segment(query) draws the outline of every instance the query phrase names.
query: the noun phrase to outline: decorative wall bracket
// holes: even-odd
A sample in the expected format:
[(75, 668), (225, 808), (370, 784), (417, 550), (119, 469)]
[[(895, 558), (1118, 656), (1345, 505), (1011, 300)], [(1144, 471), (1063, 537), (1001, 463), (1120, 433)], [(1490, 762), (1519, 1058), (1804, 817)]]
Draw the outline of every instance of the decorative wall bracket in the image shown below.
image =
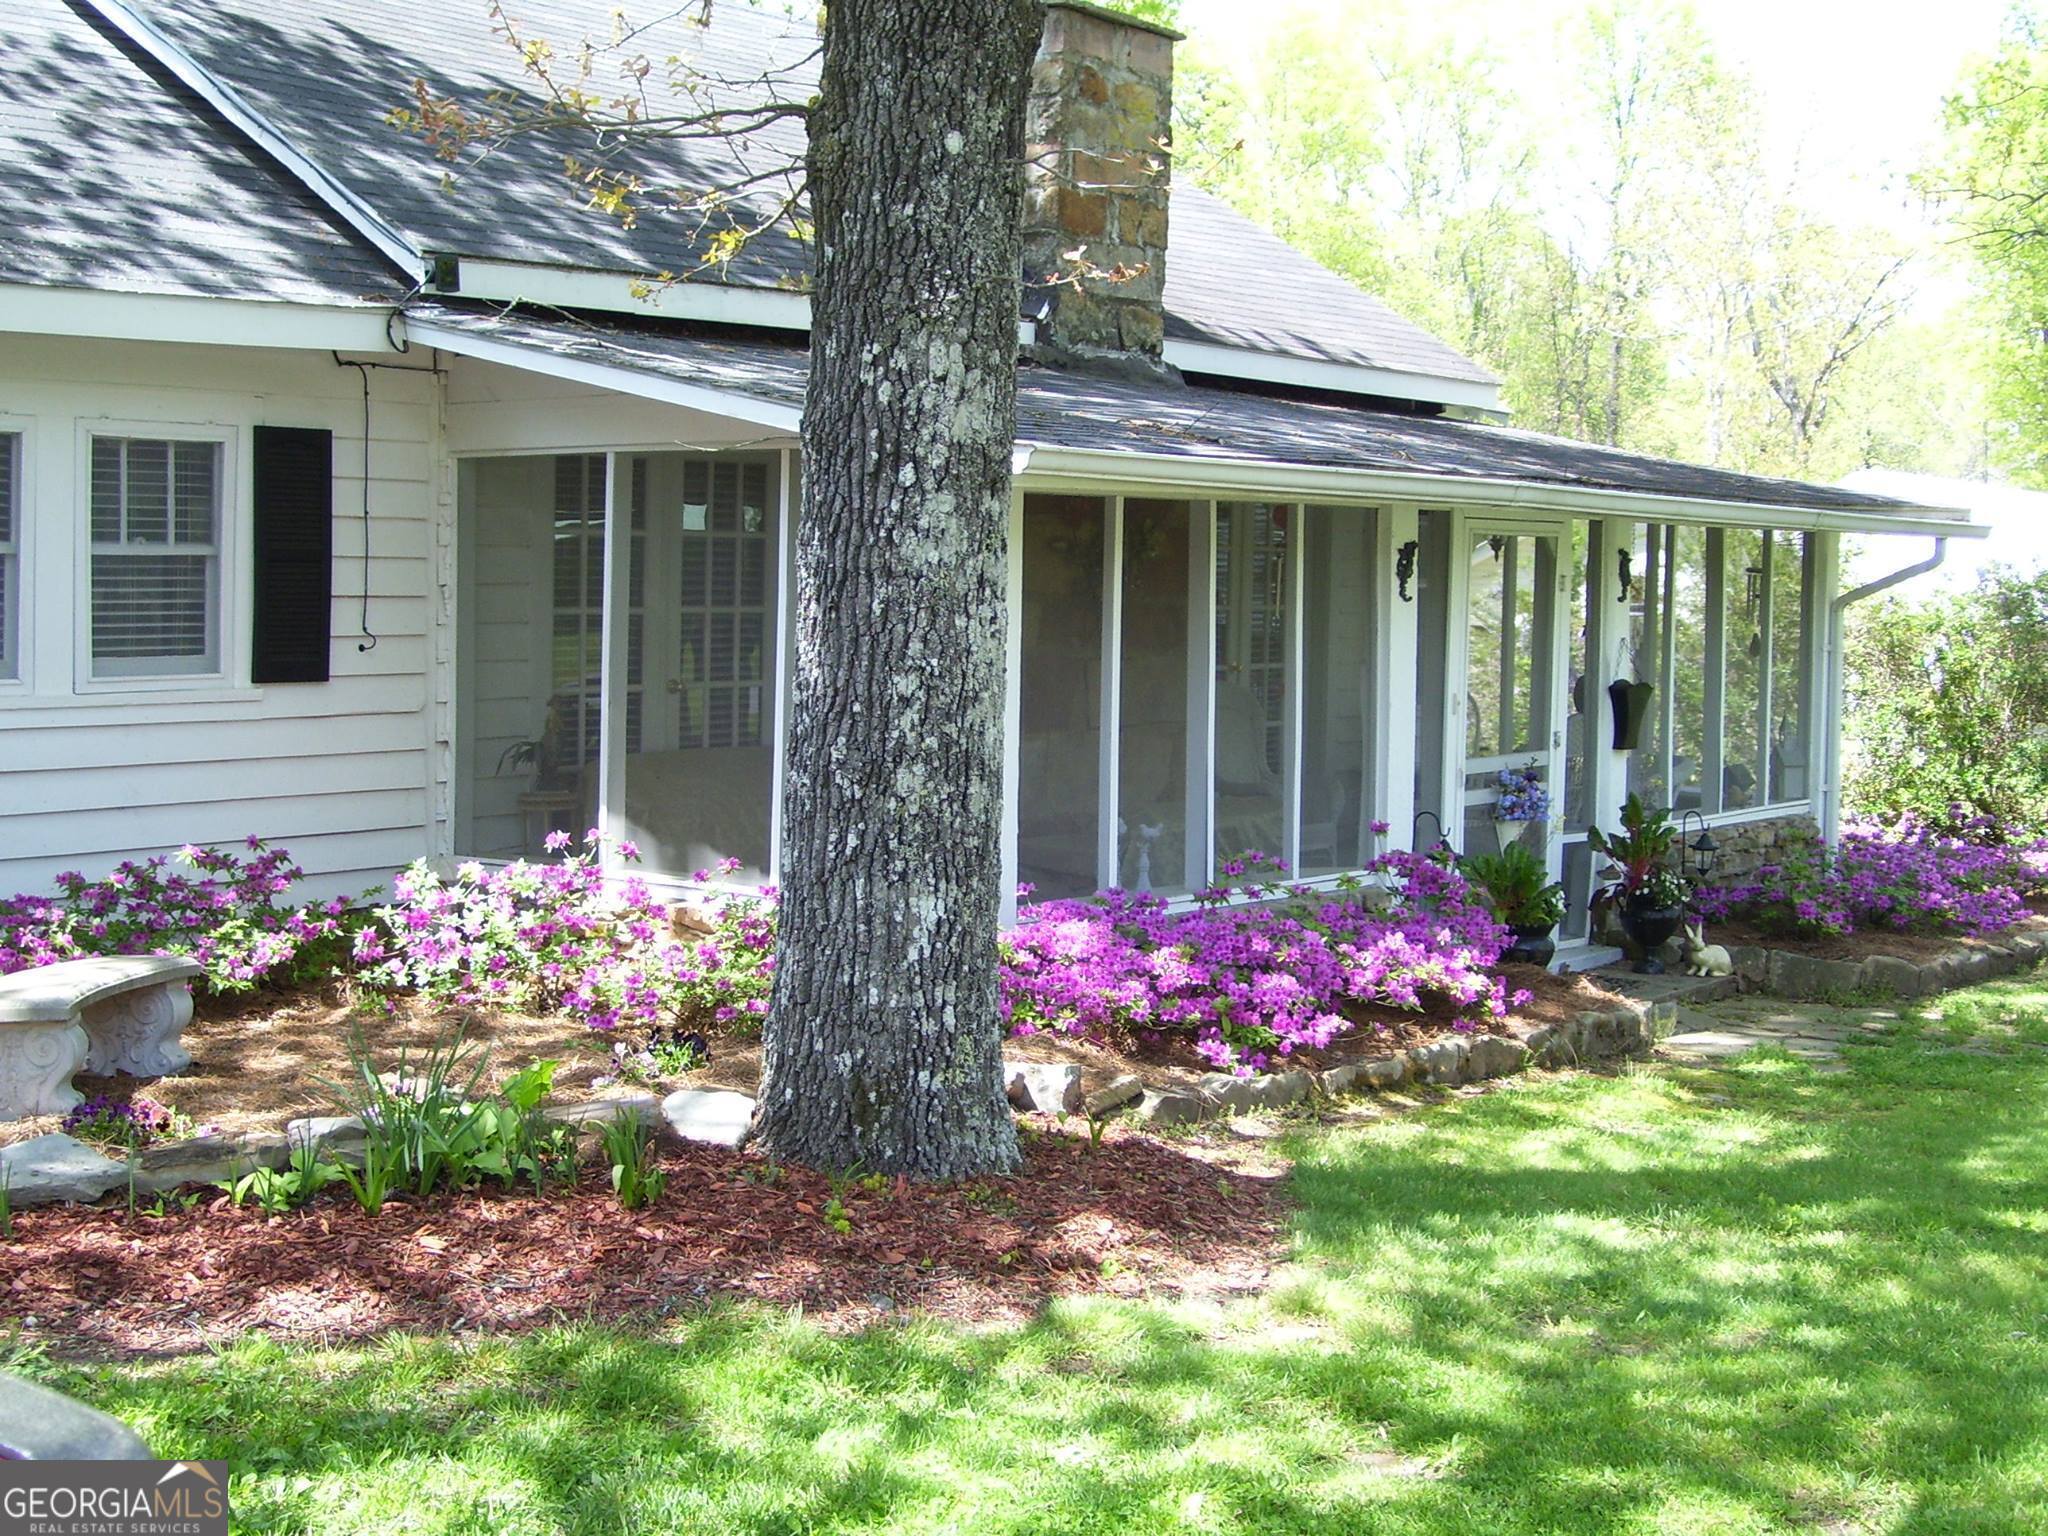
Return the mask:
[(1397, 553), (1395, 572), (1400, 601), (1413, 602), (1410, 585), (1415, 573), (1419, 542), (1414, 539), (1403, 543)]

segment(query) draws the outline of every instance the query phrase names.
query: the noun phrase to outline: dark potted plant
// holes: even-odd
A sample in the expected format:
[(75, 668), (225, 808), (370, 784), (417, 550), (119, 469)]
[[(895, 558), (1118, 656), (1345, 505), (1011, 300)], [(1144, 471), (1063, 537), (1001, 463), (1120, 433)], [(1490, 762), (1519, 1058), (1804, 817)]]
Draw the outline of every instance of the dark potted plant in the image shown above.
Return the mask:
[(1625, 932), (1642, 954), (1633, 968), (1638, 974), (1662, 974), (1665, 969), (1656, 952), (1677, 933), (1689, 893), (1685, 883), (1665, 862), (1678, 835), (1667, 811), (1650, 811), (1637, 794), (1631, 794), (1621, 813), (1622, 832), (1609, 836), (1596, 827), (1588, 830), (1588, 846), (1614, 865), (1614, 879), (1595, 895), (1595, 905), (1613, 906)]
[(1517, 941), (1502, 955), (1504, 961), (1546, 965), (1556, 952), (1552, 932), (1564, 916), (1566, 903), (1563, 885), (1548, 880), (1548, 872), (1542, 860), (1523, 842), (1509, 842), (1496, 854), (1473, 854), (1460, 862), (1461, 871), (1487, 903), (1495, 918), (1509, 928)]

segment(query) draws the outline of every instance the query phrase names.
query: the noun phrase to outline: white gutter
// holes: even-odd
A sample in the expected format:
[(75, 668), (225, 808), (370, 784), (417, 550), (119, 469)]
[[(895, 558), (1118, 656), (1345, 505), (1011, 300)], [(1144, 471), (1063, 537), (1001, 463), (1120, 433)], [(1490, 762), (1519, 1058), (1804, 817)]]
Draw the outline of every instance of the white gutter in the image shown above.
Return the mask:
[(0, 283), (0, 333), (162, 342), (383, 353), (393, 350), (389, 328), (395, 313), (390, 305), (355, 306), (299, 303), (285, 300), (160, 294)]
[(1278, 354), (1213, 343), (1169, 339), (1164, 343), (1163, 361), (1185, 372), (1250, 381), (1275, 383), (1397, 400), (1410, 400), (1471, 410), (1502, 421), (1509, 415), (1500, 398), (1499, 384)]
[(543, 348), (476, 334), (466, 329), (407, 316), (403, 323), (407, 339), (477, 360), (580, 383), (607, 391), (662, 402), (794, 435), (800, 428), (802, 408), (765, 400), (738, 391), (668, 379), (640, 369), (573, 358)]
[(331, 211), (413, 279), (423, 277), (427, 265), (422, 252), (355, 193), (304, 154), (236, 93), (147, 19), (120, 0), (80, 0), (92, 12), (186, 86), (277, 161)]
[(1200, 495), (1235, 495), (1270, 498), (1277, 494), (1341, 503), (1394, 499), (1434, 504), (1479, 505), (1503, 509), (1713, 526), (1804, 531), (1871, 532), (1969, 538), (1988, 537), (1989, 528), (1971, 523), (1963, 509), (1906, 506), (1899, 512), (1855, 512), (1686, 497), (1524, 481), (1506, 477), (1304, 466), (1275, 460), (1206, 460), (1183, 455), (1058, 448), (1026, 443), (1012, 459), (1035, 489), (1103, 491), (1143, 486), (1176, 488)]
[(1936, 535), (1930, 557), (1837, 595), (1829, 605), (1824, 697), (1828, 723), (1826, 766), (1820, 789), (1822, 803), (1821, 828), (1824, 839), (1832, 845), (1838, 838), (1841, 816), (1842, 720), (1846, 671), (1844, 652), (1845, 613), (1849, 607), (1943, 565), (1948, 538)]

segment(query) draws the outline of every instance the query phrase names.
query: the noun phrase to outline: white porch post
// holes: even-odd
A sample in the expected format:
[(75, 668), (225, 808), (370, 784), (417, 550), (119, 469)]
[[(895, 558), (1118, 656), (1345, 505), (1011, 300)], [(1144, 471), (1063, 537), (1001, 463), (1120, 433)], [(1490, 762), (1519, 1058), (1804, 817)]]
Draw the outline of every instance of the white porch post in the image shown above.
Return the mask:
[(1415, 579), (1410, 579), (1408, 599), (1401, 598), (1395, 573), (1401, 549), (1418, 541), (1418, 511), (1413, 505), (1383, 508), (1374, 520), (1370, 596), (1371, 645), (1364, 718), (1370, 723), (1369, 801), (1364, 820), (1385, 820), (1390, 828), (1388, 847), (1409, 840), (1415, 817), (1416, 734), (1418, 682), (1418, 614)]
[(1013, 489), (1009, 520), (1006, 580), (1006, 615), (1001, 836), (1000, 921), (1005, 928), (1015, 924), (1017, 909), (1019, 816), (1018, 810), (1021, 746), (1021, 668), (1023, 580), (1024, 494), (1021, 489)]
[(791, 677), (794, 662), (795, 578), (795, 500), (792, 483), (797, 454), (786, 448), (779, 453), (777, 524), (776, 529), (777, 621), (774, 639), (772, 688), (774, 733), (770, 814), (769, 882), (780, 882), (785, 787), (790, 719)]
[(1283, 616), (1285, 656), (1282, 738), (1282, 832), (1280, 854), (1291, 876), (1300, 869), (1301, 779), (1300, 739), (1302, 730), (1304, 667), (1303, 577), (1308, 511), (1304, 503), (1288, 506), (1290, 533), (1285, 545), (1285, 569), (1283, 577)]
[(1120, 884), (1120, 687), (1123, 579), (1122, 574), (1124, 498), (1120, 495), (1108, 498), (1105, 508), (1102, 584), (1100, 695), (1098, 709), (1098, 812), (1097, 888), (1104, 889)]
[(1629, 654), (1630, 606), (1620, 580), (1619, 554), (1632, 547), (1632, 525), (1625, 521), (1601, 520), (1591, 523), (1587, 557), (1594, 578), (1589, 582), (1586, 695), (1584, 703), (1587, 716), (1588, 824), (1607, 830), (1618, 830), (1618, 809), (1627, 794), (1628, 753), (1614, 749), (1612, 701), (1607, 691), (1610, 682), (1626, 679)]
[[(1722, 528), (1708, 528), (1705, 533), (1706, 572), (1704, 625), (1703, 702), (1700, 772), (1700, 810), (1710, 817), (1724, 808), (1726, 700), (1727, 610), (1727, 536)], [(1672, 784), (1672, 798), (1675, 804), (1677, 786)], [(1676, 686), (1674, 676), (1672, 691), (1675, 698)]]
[(1809, 687), (1809, 718), (1805, 727), (1814, 746), (1809, 755), (1816, 760), (1809, 772), (1816, 773), (1815, 805), (1821, 836), (1831, 845), (1838, 839), (1843, 812), (1841, 786), (1843, 772), (1842, 713), (1844, 659), (1837, 649), (1843, 637), (1833, 609), (1840, 587), (1839, 536), (1828, 531), (1809, 534), (1813, 547), (1810, 614), (1804, 660)]
[(600, 730), (597, 822), (605, 838), (601, 867), (614, 875), (624, 867), (616, 848), (624, 832), (626, 751), (624, 693), (628, 672), (631, 527), (630, 510), (624, 507), (624, 494), (631, 484), (622, 456), (614, 451), (605, 454), (604, 561), (602, 587), (603, 617), (600, 658)]
[(1215, 586), (1217, 519), (1215, 502), (1195, 502), (1190, 505), (1189, 621), (1187, 667), (1187, 737), (1185, 799), (1186, 875), (1191, 890), (1207, 887), (1217, 865), (1213, 845), (1216, 593)]
[(1452, 511), (1443, 515), (1446, 537), (1443, 653), (1444, 705), (1440, 718), (1441, 742), (1438, 797), (1442, 812), (1442, 834), (1458, 852), (1467, 852), (1465, 845), (1465, 768), (1469, 682), (1470, 602), (1470, 522), (1464, 511)]

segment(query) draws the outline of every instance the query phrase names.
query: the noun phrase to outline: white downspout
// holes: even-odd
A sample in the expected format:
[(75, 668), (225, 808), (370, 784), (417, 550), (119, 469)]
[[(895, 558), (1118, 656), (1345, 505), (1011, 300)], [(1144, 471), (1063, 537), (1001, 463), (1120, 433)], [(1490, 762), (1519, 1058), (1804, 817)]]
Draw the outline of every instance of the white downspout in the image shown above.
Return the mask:
[(1842, 716), (1845, 678), (1844, 649), (1845, 614), (1848, 607), (1941, 566), (1945, 558), (1947, 537), (1935, 537), (1932, 555), (1920, 562), (1889, 573), (1836, 596), (1830, 604), (1828, 618), (1827, 661), (1824, 697), (1827, 714), (1827, 758), (1822, 786), (1822, 835), (1829, 844), (1836, 843), (1841, 822)]

